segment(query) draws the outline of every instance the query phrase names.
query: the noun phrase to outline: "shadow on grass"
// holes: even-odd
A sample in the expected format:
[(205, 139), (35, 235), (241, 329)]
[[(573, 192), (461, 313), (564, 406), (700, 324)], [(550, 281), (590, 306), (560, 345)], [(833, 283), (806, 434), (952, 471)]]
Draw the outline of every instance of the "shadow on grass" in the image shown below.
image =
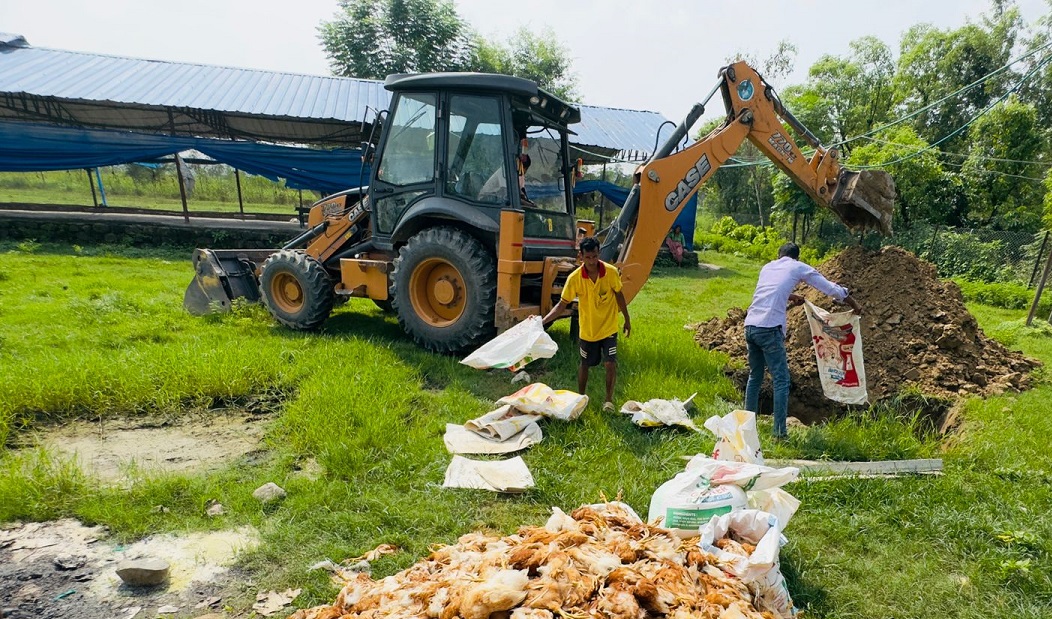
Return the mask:
[(689, 279), (699, 280), (722, 279), (732, 279), (739, 276), (739, 273), (733, 269), (722, 266), (716, 270), (700, 266), (695, 268), (663, 267), (656, 267), (652, 270), (651, 277), (662, 277), (671, 276)]
[(801, 568), (792, 557), (786, 557), (783, 552), (783, 558), (780, 562), (780, 567), (788, 588), (792, 596), (794, 604), (798, 609), (806, 609), (806, 615), (820, 617), (829, 616), (833, 609), (831, 605), (827, 591), (809, 580), (803, 573)]

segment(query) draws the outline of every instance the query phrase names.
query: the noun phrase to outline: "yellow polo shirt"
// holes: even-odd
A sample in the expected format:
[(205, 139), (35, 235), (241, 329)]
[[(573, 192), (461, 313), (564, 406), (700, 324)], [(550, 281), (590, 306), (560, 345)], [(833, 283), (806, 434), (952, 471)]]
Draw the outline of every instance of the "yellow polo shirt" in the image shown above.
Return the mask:
[(612, 265), (600, 261), (598, 277), (595, 282), (584, 275), (584, 266), (579, 267), (568, 276), (560, 298), (567, 304), (578, 298), (579, 325), (580, 339), (592, 342), (599, 341), (616, 334), (619, 328), (617, 316), (618, 306), (614, 292), (622, 291), (622, 282), (617, 269)]

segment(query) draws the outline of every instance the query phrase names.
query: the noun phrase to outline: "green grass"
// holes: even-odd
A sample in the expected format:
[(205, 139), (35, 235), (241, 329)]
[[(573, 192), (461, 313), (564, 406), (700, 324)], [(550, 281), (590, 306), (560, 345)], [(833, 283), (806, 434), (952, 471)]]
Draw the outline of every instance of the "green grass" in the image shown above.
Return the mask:
[[(523, 455), (538, 485), (522, 496), (509, 497), (440, 488), (449, 457), (440, 439), (446, 422), (461, 422), (490, 410), (493, 401), (513, 390), (507, 371), (479, 372), (414, 347), (394, 321), (365, 300), (339, 308), (318, 334), (295, 334), (276, 326), (258, 306), (220, 317), (192, 318), (181, 310), (181, 295), (191, 275), (187, 254), (84, 248), (0, 245), (0, 438), (8, 444), (22, 429), (68, 419), (186, 412), (270, 393), (285, 400), (269, 426), (266, 457), (240, 460), (209, 474), (139, 474), (127, 487), (104, 487), (52, 453), (8, 450), (0, 460), (0, 521), (71, 516), (106, 525), (125, 540), (151, 533), (253, 524), (265, 543), (243, 559), (262, 587), (305, 586), (299, 605), (329, 602), (335, 594), (325, 574), (305, 572), (314, 561), (355, 556), (384, 542), (404, 550), (377, 562), (374, 575), (387, 575), (416, 561), (433, 542), (447, 543), (471, 529), (512, 532), (521, 524), (543, 522), (553, 505), (568, 509), (623, 490), (626, 501), (645, 514), (652, 491), (682, 467), (680, 456), (712, 450), (713, 438), (673, 429), (641, 430), (621, 416), (600, 414), (602, 379), (596, 370), (588, 387), (594, 403), (575, 423), (545, 423), (545, 440)], [(800, 482), (788, 489), (804, 502), (788, 530), (782, 565), (798, 603), (815, 617), (1048, 617), (1052, 600), (1052, 466), (1045, 451), (1052, 424), (1047, 405), (1052, 387), (1043, 383), (1031, 392), (967, 402), (960, 433), (945, 444), (925, 430), (909, 407), (863, 415), (793, 432), (790, 440), (769, 450), (772, 456), (841, 459), (944, 457), (946, 473), (940, 477)], [(698, 417), (729, 411), (739, 398), (721, 371), (727, 357), (698, 348), (684, 327), (747, 303), (760, 264), (731, 256), (703, 253), (700, 260), (726, 266), (721, 272), (659, 270), (632, 304), (634, 335), (622, 344), (617, 400), (686, 397), (697, 391)], [(1047, 362), (1052, 361), (1049, 330), (1020, 330), (1021, 312), (972, 306), (983, 328)], [(528, 367), (533, 378), (559, 388), (575, 388), (575, 360), (565, 321), (552, 328), (561, 354)], [(273, 480), (290, 492), (284, 503), (263, 508), (250, 497), (253, 488)], [(229, 515), (214, 520), (202, 516), (210, 498), (225, 504)], [(316, 481), (296, 473), (312, 458), (325, 470)], [(770, 436), (770, 422), (761, 417), (761, 438)]]
[[(0, 173), (0, 203), (52, 204), (86, 206), (93, 206), (92, 190), (84, 170), (19, 173)], [(157, 178), (133, 178), (117, 167), (104, 169), (102, 178), (108, 205), (114, 207), (127, 207), (156, 210), (182, 211), (182, 202), (174, 170), (159, 173)], [(300, 196), (299, 192), (261, 177), (242, 174), (242, 197), (245, 213), (265, 213), (294, 215)], [(188, 196), (188, 210), (192, 212), (225, 212), (236, 213), (240, 210), (235, 179), (232, 174), (218, 175), (199, 173), (194, 193)], [(305, 191), (302, 195), (304, 205), (309, 205), (317, 199), (316, 193)], [(101, 196), (96, 188), (96, 199), (101, 204)]]

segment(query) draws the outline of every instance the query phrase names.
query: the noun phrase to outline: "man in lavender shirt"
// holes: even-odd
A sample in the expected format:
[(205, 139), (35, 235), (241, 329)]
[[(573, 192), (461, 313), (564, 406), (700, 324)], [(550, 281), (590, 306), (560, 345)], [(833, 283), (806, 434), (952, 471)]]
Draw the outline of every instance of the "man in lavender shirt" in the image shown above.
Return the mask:
[(862, 315), (862, 308), (850, 295), (847, 289), (827, 280), (815, 269), (799, 260), (800, 248), (794, 243), (786, 243), (779, 248), (779, 259), (768, 263), (761, 269), (754, 295), (745, 320), (745, 331), (750, 372), (746, 388), (745, 409), (758, 413), (759, 394), (765, 369), (769, 369), (773, 383), (774, 439), (783, 439), (787, 434), (786, 420), (790, 377), (785, 346), (786, 332), (786, 314), (788, 306), (801, 304), (804, 298), (792, 292), (799, 282), (803, 282), (831, 297), (850, 306), (856, 314)]

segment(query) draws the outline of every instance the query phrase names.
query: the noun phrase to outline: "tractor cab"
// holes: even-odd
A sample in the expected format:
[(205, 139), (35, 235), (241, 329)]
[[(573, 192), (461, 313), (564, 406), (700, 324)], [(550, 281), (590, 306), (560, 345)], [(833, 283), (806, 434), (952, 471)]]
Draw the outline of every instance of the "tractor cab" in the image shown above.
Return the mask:
[(384, 86), (395, 94), (374, 161), (370, 189), (374, 246), (379, 250), (394, 251), (421, 229), (439, 223), (453, 223), (493, 248), (499, 235), (501, 210), (520, 209), (524, 215), (523, 259), (534, 260), (554, 255), (573, 256), (576, 230), (572, 191), (574, 168), (569, 159), (567, 124), (580, 121), (580, 111), (537, 87), (532, 81), (510, 76), (466, 73), (391, 75)]

